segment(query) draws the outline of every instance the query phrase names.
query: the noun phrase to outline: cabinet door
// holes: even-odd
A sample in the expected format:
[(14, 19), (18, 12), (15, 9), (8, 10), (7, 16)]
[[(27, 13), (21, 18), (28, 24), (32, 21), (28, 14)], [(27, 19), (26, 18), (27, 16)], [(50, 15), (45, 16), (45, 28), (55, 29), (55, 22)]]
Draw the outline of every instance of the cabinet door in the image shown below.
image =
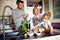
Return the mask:
[(60, 40), (60, 35), (58, 35), (57, 38), (57, 40)]
[(53, 2), (53, 18), (56, 19), (60, 19), (60, 0), (52, 0)]
[(34, 39), (31, 40), (58, 40), (56, 39), (57, 37), (56, 36), (52, 36), (50, 37), (46, 37)]

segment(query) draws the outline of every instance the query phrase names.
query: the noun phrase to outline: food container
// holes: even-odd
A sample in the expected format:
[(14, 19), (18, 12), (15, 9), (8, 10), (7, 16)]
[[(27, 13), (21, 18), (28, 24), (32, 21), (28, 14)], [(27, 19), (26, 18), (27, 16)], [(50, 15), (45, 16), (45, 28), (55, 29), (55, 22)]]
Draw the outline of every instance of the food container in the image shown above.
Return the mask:
[(28, 34), (30, 37), (34, 35), (34, 32), (30, 32), (32, 31), (28, 32)]

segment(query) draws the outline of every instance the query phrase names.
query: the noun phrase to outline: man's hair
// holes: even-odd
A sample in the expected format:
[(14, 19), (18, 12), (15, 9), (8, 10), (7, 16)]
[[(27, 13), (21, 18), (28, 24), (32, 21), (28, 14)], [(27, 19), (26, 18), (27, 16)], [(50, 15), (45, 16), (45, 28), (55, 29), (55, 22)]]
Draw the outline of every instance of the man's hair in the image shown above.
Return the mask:
[(16, 3), (16, 4), (23, 3), (23, 1), (19, 0), (17, 0)]

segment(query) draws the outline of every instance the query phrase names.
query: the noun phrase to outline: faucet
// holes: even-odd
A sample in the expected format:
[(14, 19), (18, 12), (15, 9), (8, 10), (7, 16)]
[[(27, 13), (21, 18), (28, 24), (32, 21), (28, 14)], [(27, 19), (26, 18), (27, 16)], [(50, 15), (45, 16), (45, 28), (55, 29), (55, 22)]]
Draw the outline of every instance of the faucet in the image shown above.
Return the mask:
[(2, 19), (3, 21), (4, 19), (4, 15), (6, 8), (11, 8), (9, 9), (13, 10), (13, 8), (7, 5), (6, 5), (3, 10)]
[(5, 29), (4, 24), (5, 26), (4, 21), (4, 15), (6, 8), (11, 8), (9, 9), (13, 10), (13, 8), (7, 5), (6, 5), (3, 10), (2, 20), (3, 26), (3, 34), (4, 40), (5, 40)]
[(4, 23), (4, 15), (6, 8), (10, 8), (10, 10), (13, 10), (13, 8), (8, 5), (6, 5), (3, 10), (2, 19), (2, 23)]

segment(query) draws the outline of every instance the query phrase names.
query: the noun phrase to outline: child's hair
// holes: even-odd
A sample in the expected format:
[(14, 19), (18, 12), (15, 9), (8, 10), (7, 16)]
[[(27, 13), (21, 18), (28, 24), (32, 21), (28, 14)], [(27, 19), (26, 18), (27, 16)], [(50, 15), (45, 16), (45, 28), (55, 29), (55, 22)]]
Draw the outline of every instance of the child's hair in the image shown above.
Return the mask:
[(39, 10), (36, 5), (33, 9), (33, 13), (34, 15), (34, 11), (35, 9)]
[(48, 16), (48, 20), (49, 18), (50, 20), (51, 14), (50, 12), (46, 13), (42, 16), (42, 20), (45, 16)]
[(51, 14), (52, 13), (48, 12), (48, 15), (51, 16)]

